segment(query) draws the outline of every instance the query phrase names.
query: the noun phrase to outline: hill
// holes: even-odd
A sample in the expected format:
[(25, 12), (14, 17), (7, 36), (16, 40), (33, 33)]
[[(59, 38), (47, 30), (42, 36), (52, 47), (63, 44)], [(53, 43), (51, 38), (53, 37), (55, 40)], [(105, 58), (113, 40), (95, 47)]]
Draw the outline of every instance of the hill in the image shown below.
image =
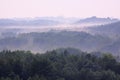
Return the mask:
[(112, 37), (115, 37), (113, 38), (118, 37), (119, 37), (120, 31), (120, 21), (117, 22), (105, 25), (97, 26), (95, 27), (87, 28), (89, 32), (96, 34), (105, 35)]
[(13, 50), (17, 50), (15, 49), (22, 50), (29, 50), (36, 51), (40, 52), (38, 51), (43, 51), (43, 52), (45, 51), (54, 49), (59, 48), (63, 48), (72, 47), (80, 49), (84, 51), (96, 51), (100, 49), (106, 45), (107, 45), (113, 41), (108, 37), (99, 35), (92, 35), (88, 33), (84, 32), (64, 31), (57, 32), (51, 31), (50, 32), (34, 33), (28, 33), (20, 34), (14, 37), (7, 37), (0, 39), (0, 45), (3, 45), (1, 46), (0, 46), (0, 50), (8, 49)]
[(91, 17), (83, 19), (82, 19), (76, 22), (76, 24), (89, 23), (95, 23), (93, 24), (98, 23), (105, 24), (115, 22), (119, 20), (117, 19), (112, 19), (108, 17), (109, 18), (99, 18), (95, 16)]
[(120, 53), (120, 49), (119, 51), (120, 47), (120, 34), (119, 36), (120, 32), (120, 22), (116, 22), (114, 23), (113, 23), (105, 25), (93, 27), (87, 28), (88, 32), (93, 33), (91, 34), (96, 34), (104, 36), (107, 36), (112, 39), (112, 42), (108, 45), (105, 46), (101, 49), (100, 50), (108, 52), (116, 53)]

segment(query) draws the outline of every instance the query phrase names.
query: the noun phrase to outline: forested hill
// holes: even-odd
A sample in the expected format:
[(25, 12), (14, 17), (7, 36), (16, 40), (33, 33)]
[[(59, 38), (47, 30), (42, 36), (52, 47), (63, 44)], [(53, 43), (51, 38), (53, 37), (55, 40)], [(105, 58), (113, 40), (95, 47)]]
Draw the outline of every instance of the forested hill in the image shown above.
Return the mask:
[(120, 37), (119, 35), (120, 33), (119, 29), (120, 31), (120, 21), (117, 22), (105, 25), (98, 26), (89, 28), (88, 29), (91, 33), (98, 34), (105, 35), (109, 36), (113, 38)]
[(96, 51), (102, 48), (112, 42), (112, 41), (109, 37), (105, 36), (97, 35), (92, 35), (88, 33), (84, 32), (68, 31), (62, 31), (58, 32), (50, 31), (51, 32), (35, 33), (37, 32), (31, 33), (20, 34), (15, 37), (7, 37), (0, 39), (0, 45), (3, 45), (1, 46), (0, 46), (0, 50), (8, 49), (13, 50), (17, 50), (15, 49), (22, 50), (30, 50), (38, 52), (50, 50), (58, 48), (63, 48), (72, 47), (80, 49), (84, 51)]
[[(34, 54), (29, 51), (4, 51), (0, 52), (0, 80), (120, 80), (120, 62), (117, 61), (115, 57), (109, 54), (96, 53), (92, 54), (93, 53), (88, 53), (84, 52), (74, 49), (59, 49), (57, 50), (49, 51), (44, 54)], [(76, 50), (77, 54), (74, 54)], [(99, 56), (97, 55), (99, 54)]]
[(100, 51), (108, 51), (114, 53), (120, 53), (120, 49), (119, 51), (120, 47), (120, 34), (119, 36), (120, 32), (120, 21), (117, 22), (105, 25), (99, 26), (88, 28), (89, 32), (91, 32), (93, 34), (97, 34), (111, 37), (112, 40), (113, 38), (113, 42), (112, 42), (109, 44), (100, 49)]

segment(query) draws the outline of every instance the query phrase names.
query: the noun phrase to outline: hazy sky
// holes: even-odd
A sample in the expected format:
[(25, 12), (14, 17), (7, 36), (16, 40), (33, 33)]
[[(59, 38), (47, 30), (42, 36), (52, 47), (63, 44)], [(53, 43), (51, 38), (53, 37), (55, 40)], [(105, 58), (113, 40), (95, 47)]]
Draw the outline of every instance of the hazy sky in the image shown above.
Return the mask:
[(57, 16), (74, 17), (88, 17), (92, 16), (105, 17), (109, 17), (120, 18), (120, 0), (0, 0), (0, 18), (7, 18), (20, 17), (18, 18), (25, 17), (36, 17), (53, 16)]

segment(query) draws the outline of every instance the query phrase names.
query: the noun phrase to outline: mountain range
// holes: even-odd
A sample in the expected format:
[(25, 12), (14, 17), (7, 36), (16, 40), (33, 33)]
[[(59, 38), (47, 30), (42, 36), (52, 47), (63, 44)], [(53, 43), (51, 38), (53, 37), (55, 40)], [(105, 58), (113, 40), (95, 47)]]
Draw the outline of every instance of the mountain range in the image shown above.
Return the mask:
[(92, 17), (91, 17), (83, 19), (75, 18), (71, 18), (57, 17), (43, 17), (31, 18), (25, 19), (27, 18), (20, 18), (6, 19), (0, 19), (0, 26), (48, 26), (62, 24), (86, 24), (90, 23), (94, 24), (92, 23), (97, 24), (103, 24), (110, 23), (118, 21), (118, 19), (114, 19), (113, 17), (113, 19), (109, 18), (98, 18), (94, 16)]

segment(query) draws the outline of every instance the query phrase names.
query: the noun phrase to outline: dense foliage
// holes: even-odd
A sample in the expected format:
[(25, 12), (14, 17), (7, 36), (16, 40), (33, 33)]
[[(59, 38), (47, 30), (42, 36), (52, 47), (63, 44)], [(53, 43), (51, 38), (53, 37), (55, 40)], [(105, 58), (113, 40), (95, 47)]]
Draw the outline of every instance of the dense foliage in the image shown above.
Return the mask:
[(55, 50), (48, 52), (47, 52), (44, 54), (33, 54), (29, 51), (4, 51), (0, 52), (0, 80), (120, 80), (120, 64), (112, 55), (108, 54), (102, 54), (98, 56), (99, 55), (93, 54), (89, 54), (85, 52), (81, 52), (74, 54), (74, 50), (73, 53), (71, 50), (71, 52), (66, 49), (67, 50), (59, 51)]

